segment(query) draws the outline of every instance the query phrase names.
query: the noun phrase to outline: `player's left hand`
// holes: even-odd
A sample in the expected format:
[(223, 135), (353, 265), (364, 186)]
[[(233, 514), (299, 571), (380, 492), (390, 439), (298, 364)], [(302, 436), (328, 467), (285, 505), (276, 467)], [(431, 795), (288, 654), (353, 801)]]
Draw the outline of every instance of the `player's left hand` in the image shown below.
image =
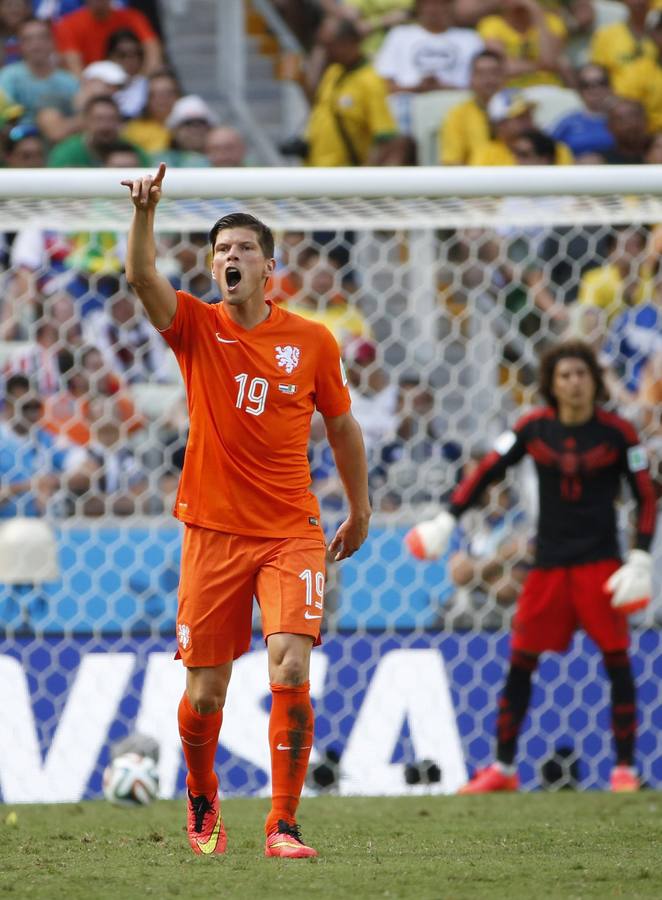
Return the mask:
[(367, 537), (371, 510), (361, 513), (351, 512), (347, 518), (341, 523), (328, 547), (328, 551), (336, 562), (353, 555), (361, 546)]
[(612, 608), (625, 614), (631, 614), (644, 608), (649, 604), (652, 591), (652, 561), (650, 553), (636, 549), (629, 552), (625, 562), (606, 582), (604, 586), (606, 591), (612, 593), (611, 604)]

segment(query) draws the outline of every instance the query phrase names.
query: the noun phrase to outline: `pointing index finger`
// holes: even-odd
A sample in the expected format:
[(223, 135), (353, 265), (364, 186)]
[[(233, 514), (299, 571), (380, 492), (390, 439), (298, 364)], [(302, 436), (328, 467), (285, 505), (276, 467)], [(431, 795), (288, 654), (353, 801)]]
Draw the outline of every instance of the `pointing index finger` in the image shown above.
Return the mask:
[(162, 182), (166, 172), (166, 165), (164, 162), (160, 162), (158, 170), (152, 181), (152, 185), (160, 186)]

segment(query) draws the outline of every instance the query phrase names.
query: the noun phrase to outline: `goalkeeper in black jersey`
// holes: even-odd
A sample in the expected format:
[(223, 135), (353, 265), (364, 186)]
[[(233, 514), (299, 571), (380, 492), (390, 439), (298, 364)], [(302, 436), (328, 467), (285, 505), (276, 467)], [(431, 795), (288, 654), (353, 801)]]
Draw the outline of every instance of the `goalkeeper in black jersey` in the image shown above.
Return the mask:
[[(522, 417), (511, 430), (501, 435), (475, 471), (460, 483), (451, 496), (450, 506), (435, 518), (412, 528), (405, 538), (409, 550), (420, 559), (434, 559), (444, 553), (458, 516), (478, 501), (488, 484), (502, 477), (506, 469), (528, 455), (533, 458), (538, 476), (539, 506), (535, 561), (518, 598), (513, 624), (510, 667), (498, 710), (496, 760), (461, 789), (460, 793), (478, 793), (518, 789), (515, 758), (518, 735), (530, 701), (532, 675), (542, 651), (565, 651), (576, 628), (583, 628), (601, 649), (611, 686), (612, 724), (617, 759), (611, 775), (612, 791), (638, 790), (639, 780), (634, 765), (636, 721), (635, 690), (628, 652), (627, 614), (643, 608), (649, 602), (651, 591), (651, 559), (649, 551), (655, 527), (655, 496), (644, 450), (632, 425), (599, 405), (607, 396), (601, 370), (590, 347), (580, 341), (570, 341), (553, 346), (540, 363), (540, 391), (547, 404)], [(637, 506), (636, 533), (624, 563), (620, 558), (617, 535), (616, 508), (623, 476), (627, 479)]]

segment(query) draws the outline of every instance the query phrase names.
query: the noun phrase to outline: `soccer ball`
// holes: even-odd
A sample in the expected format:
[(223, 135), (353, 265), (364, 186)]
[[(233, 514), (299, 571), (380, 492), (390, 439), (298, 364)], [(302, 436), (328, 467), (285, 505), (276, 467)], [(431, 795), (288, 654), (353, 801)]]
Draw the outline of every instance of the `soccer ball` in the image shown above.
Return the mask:
[(106, 799), (115, 805), (132, 806), (147, 805), (158, 795), (159, 779), (156, 761), (151, 757), (132, 752), (128, 752), (115, 757), (106, 768), (103, 774), (103, 792)]

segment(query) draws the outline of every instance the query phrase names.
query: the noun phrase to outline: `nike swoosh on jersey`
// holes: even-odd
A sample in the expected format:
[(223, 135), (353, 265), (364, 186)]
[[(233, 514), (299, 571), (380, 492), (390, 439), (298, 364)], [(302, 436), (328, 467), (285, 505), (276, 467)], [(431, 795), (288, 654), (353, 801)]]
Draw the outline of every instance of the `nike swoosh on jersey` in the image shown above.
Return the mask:
[(213, 829), (209, 837), (206, 841), (196, 840), (198, 846), (203, 854), (212, 854), (215, 850), (220, 836), (221, 824), (221, 817), (219, 813)]
[(222, 337), (221, 337), (220, 333), (216, 332), (215, 335), (218, 341), (222, 343), (226, 343), (231, 344), (236, 343), (239, 341), (232, 339), (226, 339)]
[(308, 610), (306, 610), (303, 616), (307, 619), (319, 619), (323, 616), (320, 614), (321, 615), (316, 615), (310, 614)]
[[(276, 748), (277, 750), (281, 751), (285, 751), (292, 750), (292, 747), (287, 745), (283, 745), (279, 743)], [(305, 750), (303, 749), (311, 749), (312, 745), (306, 745), (308, 746), (303, 746), (297, 749)]]

